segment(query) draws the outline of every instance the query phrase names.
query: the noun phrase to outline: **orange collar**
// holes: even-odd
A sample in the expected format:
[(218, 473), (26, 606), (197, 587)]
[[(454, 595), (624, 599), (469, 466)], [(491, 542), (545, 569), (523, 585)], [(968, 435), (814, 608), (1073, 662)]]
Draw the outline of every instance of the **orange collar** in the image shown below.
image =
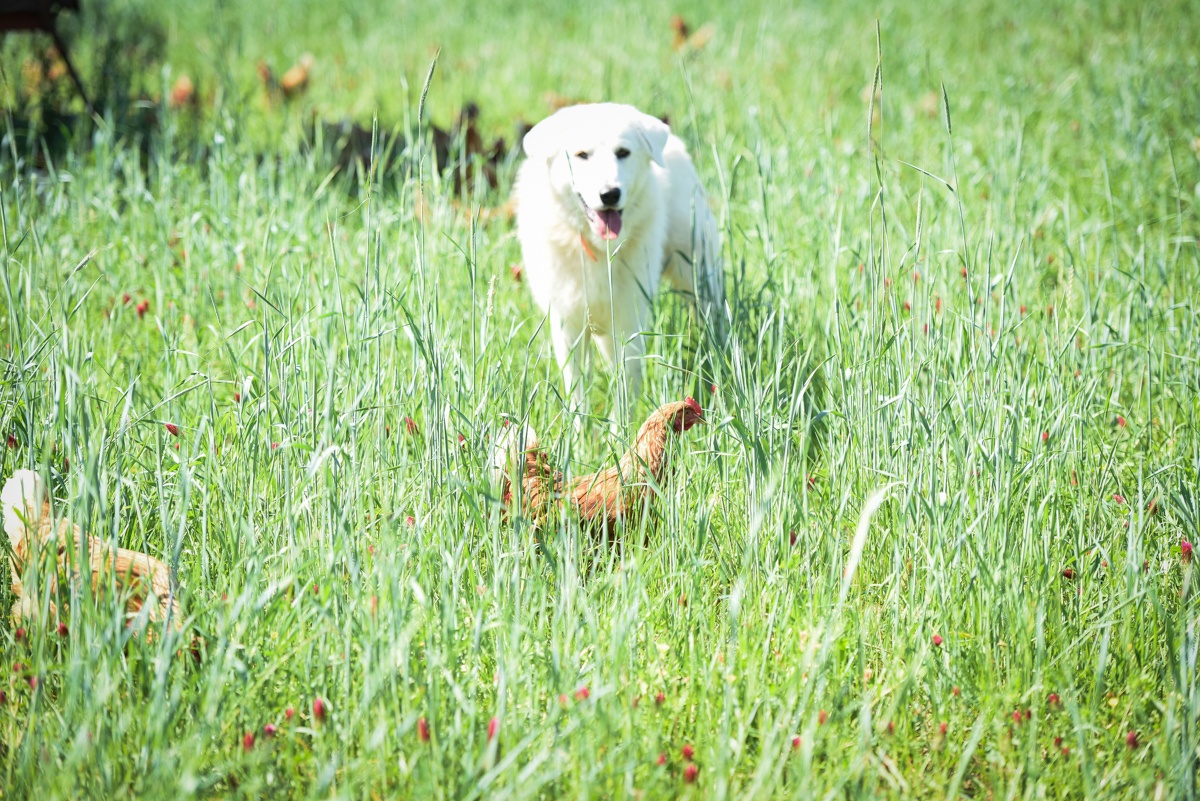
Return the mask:
[(582, 231), (580, 234), (580, 242), (584, 251), (593, 262), (597, 262), (598, 258), (586, 240), (585, 235)]

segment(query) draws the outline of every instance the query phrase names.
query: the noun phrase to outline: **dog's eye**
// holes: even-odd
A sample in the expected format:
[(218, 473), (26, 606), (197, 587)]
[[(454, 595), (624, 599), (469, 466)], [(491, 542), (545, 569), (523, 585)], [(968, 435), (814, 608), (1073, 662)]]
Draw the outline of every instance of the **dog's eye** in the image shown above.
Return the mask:
[(619, 159), (624, 159), (630, 155), (630, 151), (626, 148), (622, 147), (623, 148), (618, 148), (615, 152), (616, 157)]
[(575, 154), (575, 158), (582, 161), (586, 161), (589, 157), (589, 152), (585, 151), (580, 151)]

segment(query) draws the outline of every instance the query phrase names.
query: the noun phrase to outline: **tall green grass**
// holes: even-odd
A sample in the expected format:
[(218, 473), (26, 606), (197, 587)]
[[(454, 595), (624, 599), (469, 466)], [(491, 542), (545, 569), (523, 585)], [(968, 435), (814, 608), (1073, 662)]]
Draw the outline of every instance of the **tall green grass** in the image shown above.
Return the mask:
[[(14, 440), (0, 455), (0, 477), (27, 466), (49, 475), (62, 509), (92, 533), (161, 557), (177, 571), (188, 627), (149, 641), (127, 629), (117, 604), (72, 588), (66, 637), (48, 619), (1, 627), (0, 773), (5, 797), (916, 797), (1195, 798), (1197, 600), (1180, 542), (1197, 538), (1198, 291), (1196, 17), (1184, 3), (1135, 10), (1121, 4), (701, 5), (681, 10), (694, 26), (712, 20), (717, 36), (699, 53), (672, 52), (666, 11), (617, 2), (573, 10), (551, 3), (410, 5), (111, 5), (80, 27), (134, 11), (165, 26), (160, 97), (186, 71), (205, 101), (198, 116), (158, 107), (162, 126), (143, 139), (112, 118), (59, 153), (12, 133), (3, 146), (0, 431)], [(621, 99), (666, 114), (689, 143), (721, 219), (737, 339), (727, 353), (711, 354), (676, 298), (661, 301), (640, 409), (696, 393), (710, 420), (681, 438), (677, 475), (650, 518), (605, 547), (565, 520), (540, 533), (502, 518), (484, 465), (505, 420), (533, 423), (563, 467), (577, 474), (611, 464), (632, 432), (609, 433), (604, 374), (592, 393), (597, 417), (572, 425), (544, 327), (509, 267), (521, 259), (510, 222), (470, 212), (503, 201), (503, 191), (455, 203), (417, 134), (420, 93), (438, 47), (423, 123), (447, 124), (465, 99), (480, 101), (485, 131), (510, 137), (512, 122), (546, 114), (545, 92), (586, 100)], [(311, 113), (405, 130), (412, 145), (392, 174), (348, 177), (299, 144)], [(309, 93), (293, 104), (268, 104), (254, 78), (259, 57), (281, 68), (308, 50), (317, 57)], [(19, 111), (27, 43), (3, 45), (5, 101)], [(96, 59), (83, 35), (76, 45), (85, 74)]]

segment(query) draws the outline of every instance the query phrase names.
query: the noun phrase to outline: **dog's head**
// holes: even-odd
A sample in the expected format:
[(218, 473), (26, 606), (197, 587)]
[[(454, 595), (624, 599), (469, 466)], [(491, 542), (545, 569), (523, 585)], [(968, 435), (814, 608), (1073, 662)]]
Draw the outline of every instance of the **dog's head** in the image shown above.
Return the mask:
[(628, 105), (603, 103), (572, 106), (560, 110), (533, 127), (524, 137), (523, 146), (528, 158), (546, 160), (554, 186), (573, 195), (581, 213), (600, 239), (616, 239), (622, 230), (622, 213), (628, 201), (637, 195), (649, 171), (650, 161), (663, 165), (663, 153), (671, 131), (665, 123)]

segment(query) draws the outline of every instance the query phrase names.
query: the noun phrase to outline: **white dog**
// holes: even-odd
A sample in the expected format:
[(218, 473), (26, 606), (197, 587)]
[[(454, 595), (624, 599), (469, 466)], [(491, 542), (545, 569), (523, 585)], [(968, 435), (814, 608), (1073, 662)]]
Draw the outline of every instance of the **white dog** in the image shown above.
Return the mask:
[(644, 343), (641, 334), (652, 324), (652, 307), (662, 278), (697, 302), (699, 312), (716, 334), (724, 330), (725, 301), (717, 228), (703, 189), (683, 142), (661, 121), (627, 105), (604, 103), (566, 107), (534, 126), (524, 137), (525, 160), (516, 179), (517, 222), (526, 278), (536, 302), (549, 317), (550, 333), (569, 397), (582, 408), (586, 393), (583, 379), (589, 343), (593, 339), (606, 362), (623, 367), (622, 412), (627, 412), (640, 395)]

